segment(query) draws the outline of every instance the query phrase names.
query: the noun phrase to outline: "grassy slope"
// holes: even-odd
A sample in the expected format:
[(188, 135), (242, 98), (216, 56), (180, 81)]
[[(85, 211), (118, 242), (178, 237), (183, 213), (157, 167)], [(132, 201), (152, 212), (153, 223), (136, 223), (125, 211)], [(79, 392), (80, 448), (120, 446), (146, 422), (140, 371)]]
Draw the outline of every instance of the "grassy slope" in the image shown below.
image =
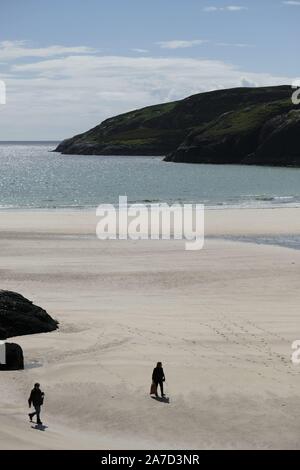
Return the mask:
[(287, 111), (291, 108), (290, 96), (291, 92), (290, 87), (286, 86), (279, 87), (249, 88), (240, 88), (197, 94), (183, 100), (148, 107), (130, 112), (108, 119), (93, 129), (65, 141), (56, 149), (65, 153), (127, 154), (146, 154), (161, 155), (173, 152), (185, 141), (189, 142), (189, 136), (200, 135), (210, 138), (217, 138), (228, 134), (246, 133), (261, 126), (271, 116)]

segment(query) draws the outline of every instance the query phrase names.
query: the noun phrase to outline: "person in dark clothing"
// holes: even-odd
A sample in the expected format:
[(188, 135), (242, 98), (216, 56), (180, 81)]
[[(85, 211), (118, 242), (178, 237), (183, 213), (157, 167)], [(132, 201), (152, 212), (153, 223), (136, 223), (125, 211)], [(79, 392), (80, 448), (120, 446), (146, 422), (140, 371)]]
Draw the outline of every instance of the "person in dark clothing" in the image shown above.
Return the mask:
[(36, 415), (37, 420), (37, 424), (42, 424), (42, 422), (40, 418), (41, 407), (43, 404), (44, 398), (44, 394), (45, 393), (40, 390), (40, 385), (39, 383), (35, 383), (34, 387), (31, 392), (30, 396), (28, 400), (29, 406), (30, 409), (33, 404), (33, 406), (35, 410), (33, 413), (29, 413), (30, 422), (32, 422), (32, 418)]
[(154, 368), (152, 376), (152, 379), (156, 386), (156, 396), (158, 396), (157, 391), (158, 384), (160, 386), (161, 394), (162, 397), (165, 397), (163, 385), (163, 383), (165, 380), (165, 376), (163, 368), (161, 362), (158, 362), (156, 367)]

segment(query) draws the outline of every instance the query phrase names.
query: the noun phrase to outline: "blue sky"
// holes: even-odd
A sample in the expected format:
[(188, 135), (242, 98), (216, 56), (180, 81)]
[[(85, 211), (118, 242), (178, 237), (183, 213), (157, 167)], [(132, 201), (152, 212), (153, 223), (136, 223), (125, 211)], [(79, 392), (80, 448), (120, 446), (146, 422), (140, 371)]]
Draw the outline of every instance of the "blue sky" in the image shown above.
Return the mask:
[(48, 0), (1, 0), (0, 21), (0, 77), (7, 85), (7, 104), (0, 106), (0, 140), (61, 139), (88, 129), (107, 117), (139, 107), (184, 97), (194, 93), (220, 88), (290, 83), (300, 75), (298, 63), (299, 39), (300, 1), (264, 0), (217, 1), (185, 0)]

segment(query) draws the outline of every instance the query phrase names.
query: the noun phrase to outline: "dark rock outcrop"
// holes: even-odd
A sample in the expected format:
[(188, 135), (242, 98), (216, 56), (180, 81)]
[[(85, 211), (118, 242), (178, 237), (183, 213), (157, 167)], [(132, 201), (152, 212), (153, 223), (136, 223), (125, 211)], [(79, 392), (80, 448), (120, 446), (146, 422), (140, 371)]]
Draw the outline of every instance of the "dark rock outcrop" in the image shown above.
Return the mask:
[(0, 339), (4, 339), (17, 336), (39, 333), (49, 332), (58, 328), (58, 322), (52, 318), (45, 310), (35, 305), (18, 293), (8, 291), (0, 290)]
[(202, 129), (192, 132), (175, 151), (166, 157), (167, 161), (194, 163), (227, 164), (237, 164), (300, 167), (300, 148), (298, 143), (300, 128), (300, 110), (290, 110), (281, 105), (281, 115), (274, 108), (274, 103), (258, 107), (253, 107), (247, 111), (249, 119), (244, 123), (242, 119), (246, 117), (245, 112), (236, 113), (230, 113), (223, 115), (215, 122)]
[(297, 140), (300, 130), (300, 107), (293, 104), (291, 99), (292, 91), (290, 86), (227, 89), (194, 95), (183, 100), (144, 108), (109, 119), (89, 131), (64, 141), (55, 150), (65, 154), (124, 155), (166, 155), (165, 161), (192, 163), (234, 164), (247, 164), (279, 166), (300, 166), (300, 147)]
[(17, 344), (13, 343), (5, 343), (6, 353), (6, 363), (4, 364), (0, 364), (0, 371), (7, 370), (23, 370), (24, 368), (24, 360), (22, 348)]

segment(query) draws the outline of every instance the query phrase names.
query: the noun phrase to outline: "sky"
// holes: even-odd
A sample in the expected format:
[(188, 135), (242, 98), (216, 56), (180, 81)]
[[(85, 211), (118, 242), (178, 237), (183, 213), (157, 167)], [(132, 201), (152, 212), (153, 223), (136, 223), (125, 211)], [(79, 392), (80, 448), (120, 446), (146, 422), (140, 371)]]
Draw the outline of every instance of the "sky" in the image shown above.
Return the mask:
[(0, 82), (6, 86), (6, 104), (0, 104), (0, 140), (61, 140), (87, 130), (109, 117), (141, 107), (183, 98), (195, 93), (239, 86), (258, 86), (290, 84), (299, 77), (300, 0), (205, 0), (0, 0)]

